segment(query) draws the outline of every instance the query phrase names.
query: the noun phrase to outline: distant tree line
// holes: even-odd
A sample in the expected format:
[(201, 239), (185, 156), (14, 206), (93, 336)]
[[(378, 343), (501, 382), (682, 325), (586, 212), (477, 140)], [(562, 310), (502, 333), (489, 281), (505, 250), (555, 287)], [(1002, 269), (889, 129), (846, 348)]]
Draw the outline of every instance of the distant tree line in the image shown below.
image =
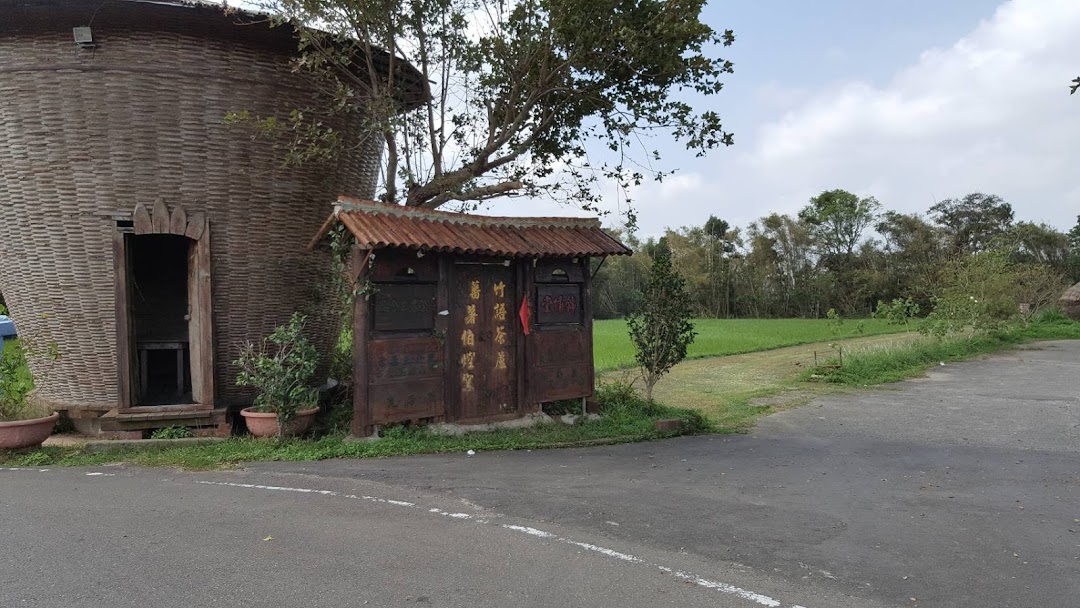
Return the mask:
[(1080, 220), (1067, 234), (1045, 224), (1016, 220), (1012, 206), (997, 195), (977, 193), (938, 202), (924, 215), (885, 210), (874, 197), (860, 197), (845, 190), (830, 190), (813, 197), (797, 215), (768, 214), (742, 229), (712, 215), (703, 225), (668, 229), (662, 237), (642, 241), (627, 233), (620, 236), (636, 251), (634, 256), (608, 259), (595, 275), (594, 308), (597, 318), (622, 317), (640, 310), (652, 258), (669, 254), (674, 269), (685, 278), (693, 314), (700, 317), (824, 317), (830, 308), (845, 317), (868, 316), (876, 310), (879, 302), (912, 301), (925, 313), (932, 312), (938, 294), (951, 287), (954, 276), (948, 276), (955, 263), (989, 252), (1006, 261), (1017, 279), (1015, 301), (1038, 304), (1069, 284), (1080, 281)]

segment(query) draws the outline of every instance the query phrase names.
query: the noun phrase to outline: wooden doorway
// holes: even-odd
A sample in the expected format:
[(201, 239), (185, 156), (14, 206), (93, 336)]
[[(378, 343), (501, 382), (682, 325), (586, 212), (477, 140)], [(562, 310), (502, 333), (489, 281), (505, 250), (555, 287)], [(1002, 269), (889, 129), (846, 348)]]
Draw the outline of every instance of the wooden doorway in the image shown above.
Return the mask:
[(450, 363), (455, 372), (450, 379), (451, 415), (455, 421), (486, 420), (517, 417), (518, 413), (516, 307), (516, 269), (503, 264), (457, 263), (454, 267), (454, 277), (451, 283), (451, 300)]
[(214, 400), (212, 314), (210, 303), (210, 246), (208, 225), (202, 215), (187, 216), (182, 207), (176, 206), (171, 213), (160, 201), (151, 213), (137, 205), (131, 228), (118, 232), (114, 241), (114, 266), (116, 281), (118, 375), (119, 379), (119, 412), (160, 409), (213, 410)]

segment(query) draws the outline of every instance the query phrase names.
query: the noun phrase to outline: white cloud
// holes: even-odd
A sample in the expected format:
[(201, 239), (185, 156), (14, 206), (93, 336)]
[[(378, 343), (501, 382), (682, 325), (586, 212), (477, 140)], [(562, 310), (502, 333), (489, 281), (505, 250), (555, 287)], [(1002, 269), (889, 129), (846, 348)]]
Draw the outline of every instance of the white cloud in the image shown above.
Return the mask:
[(758, 131), (752, 150), (737, 163), (748, 172), (738, 189), (794, 203), (788, 212), (818, 191), (836, 186), (879, 197), (887, 207), (922, 212), (936, 199), (957, 196), (976, 190), (995, 192), (1013, 203), (1019, 217), (1051, 221), (1063, 228), (1071, 225), (1080, 209), (1076, 186), (1080, 172), (1080, 99), (1068, 96), (1066, 85), (1080, 70), (1080, 3), (1073, 0), (1013, 0), (1000, 6), (995, 14), (949, 48), (928, 50), (882, 88), (860, 81), (827, 86)]
[[(935, 201), (978, 191), (998, 194), (1012, 203), (1019, 219), (1045, 221), (1067, 230), (1080, 212), (1080, 95), (1070, 96), (1066, 85), (1080, 73), (1080, 0), (1009, 0), (952, 46), (924, 51), (879, 87), (868, 81), (829, 82), (812, 89), (790, 89), (775, 81), (745, 94), (757, 100), (757, 115), (766, 117), (756, 129), (740, 130), (735, 149), (715, 151), (706, 162), (697, 161), (684, 152), (665, 156), (664, 166), (680, 166), (680, 173), (660, 184), (646, 183), (633, 193), (642, 235), (657, 235), (666, 227), (703, 223), (711, 213), (741, 226), (771, 212), (794, 213), (814, 195), (826, 189), (845, 188), (863, 196), (874, 195), (889, 209), (924, 213)], [(523, 214), (540, 213), (571, 214), (566, 208), (516, 200), (497, 209)], [(716, 99), (721, 113), (727, 96)], [(617, 211), (613, 188), (609, 206)]]

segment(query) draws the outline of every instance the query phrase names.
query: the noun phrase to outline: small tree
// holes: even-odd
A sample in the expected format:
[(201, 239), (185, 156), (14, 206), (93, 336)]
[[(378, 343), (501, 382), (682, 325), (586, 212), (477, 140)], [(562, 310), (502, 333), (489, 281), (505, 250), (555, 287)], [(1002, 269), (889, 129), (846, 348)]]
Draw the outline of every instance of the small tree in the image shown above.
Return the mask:
[(298, 411), (318, 405), (318, 390), (312, 386), (318, 363), (318, 352), (303, 333), (306, 317), (295, 312), (286, 325), (279, 326), (258, 345), (248, 341), (241, 349), (239, 358), (233, 363), (240, 368), (236, 385), (253, 387), (258, 391), (253, 403), (256, 412), (277, 413), (280, 429), (295, 417)]
[(629, 333), (636, 350), (636, 358), (645, 387), (646, 397), (651, 400), (654, 386), (672, 367), (686, 357), (688, 347), (696, 336), (691, 318), (690, 299), (685, 288), (685, 281), (672, 267), (670, 257), (666, 255), (659, 255), (654, 258), (648, 283), (644, 292), (643, 310), (627, 317)]

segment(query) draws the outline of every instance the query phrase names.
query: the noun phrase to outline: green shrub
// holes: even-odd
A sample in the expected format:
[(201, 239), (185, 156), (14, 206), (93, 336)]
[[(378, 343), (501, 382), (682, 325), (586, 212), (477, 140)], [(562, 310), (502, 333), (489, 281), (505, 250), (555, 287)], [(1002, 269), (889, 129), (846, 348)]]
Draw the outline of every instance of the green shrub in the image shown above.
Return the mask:
[[(332, 433), (346, 433), (350, 432), (353, 415), (353, 405), (350, 399), (346, 398), (344, 399), (336, 399), (330, 404), (326, 424), (327, 430)], [(348, 396), (347, 391), (344, 395)]]
[(551, 416), (560, 416), (570, 414), (581, 414), (583, 409), (581, 399), (569, 399), (565, 400), (561, 400), (542, 403), (542, 411)]
[(683, 421), (687, 432), (703, 432), (709, 429), (708, 423), (702, 415), (695, 411), (669, 407), (643, 397), (630, 383), (617, 381), (598, 383), (595, 397), (600, 407), (601, 416), (615, 420), (638, 421), (645, 419), (679, 419)]
[(19, 339), (4, 341), (0, 346), (2, 353), (0, 357), (0, 421), (17, 421), (43, 417), (51, 414), (51, 409), (37, 402), (32, 395), (35, 385), (34, 378), (27, 364), (34, 358), (41, 364), (38, 370), (47, 370), (51, 363), (60, 357), (57, 343), (40, 344), (37, 339), (30, 336), (24, 336)]
[(978, 253), (964, 255), (947, 263), (941, 274), (941, 282), (931, 299), (935, 308), (924, 320), (919, 329), (924, 333), (940, 337), (951, 333), (1001, 331), (1006, 330), (1011, 324), (1027, 320), (1052, 303), (1063, 288), (1063, 278), (1044, 266), (1011, 262), (1006, 250), (994, 249)]
[(891, 324), (908, 326), (913, 319), (917, 317), (920, 312), (920, 306), (910, 298), (901, 299), (896, 297), (889, 303), (879, 300), (872, 317), (876, 319), (883, 319)]
[(943, 336), (923, 337), (911, 342), (883, 347), (845, 350), (843, 368), (820, 367), (804, 375), (804, 380), (812, 377), (835, 383), (860, 386), (896, 381), (919, 374), (929, 367), (945, 362), (962, 360), (977, 355), (998, 351), (1028, 340), (1067, 339), (1080, 339), (1080, 324), (1051, 311), (1047, 311), (1028, 324), (1015, 324), (1001, 329), (978, 332), (952, 333)]
[(835, 336), (840, 334), (843, 328), (844, 320), (835, 308), (829, 308), (826, 313), (826, 317), (828, 321), (830, 333)]
[(254, 403), (255, 411), (277, 413), (281, 425), (295, 417), (297, 411), (318, 405), (318, 391), (312, 384), (318, 361), (318, 354), (303, 333), (306, 316), (294, 313), (287, 324), (276, 328), (259, 346), (249, 342), (242, 347), (240, 357), (234, 362), (241, 370), (237, 377), (237, 385), (256, 387), (257, 393)]
[(1072, 325), (1076, 323), (1062, 311), (1057, 308), (1046, 308), (1034, 314), (1031, 319), (1032, 324), (1055, 325)]
[(189, 428), (182, 426), (175, 426), (175, 425), (154, 430), (151, 435), (151, 439), (176, 439), (189, 438), (194, 436)]

